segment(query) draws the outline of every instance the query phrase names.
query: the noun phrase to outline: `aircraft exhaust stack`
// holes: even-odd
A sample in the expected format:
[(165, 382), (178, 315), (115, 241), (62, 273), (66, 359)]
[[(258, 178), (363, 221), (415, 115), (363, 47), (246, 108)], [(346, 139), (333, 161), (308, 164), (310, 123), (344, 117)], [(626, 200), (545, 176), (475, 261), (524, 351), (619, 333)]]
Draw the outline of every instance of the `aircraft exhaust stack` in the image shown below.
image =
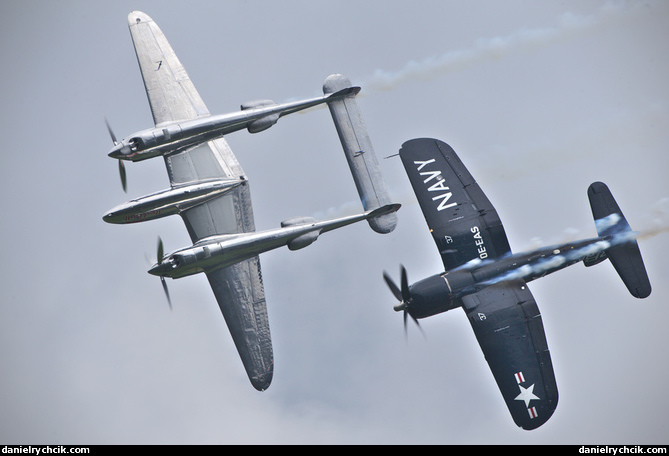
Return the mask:
[[(351, 171), (354, 180), (365, 211), (372, 210), (386, 205), (391, 202), (387, 192), (385, 183), (381, 174), (376, 156), (355, 98), (356, 91), (344, 97), (329, 101), (328, 105)], [(370, 219), (367, 221), (375, 232), (384, 234), (392, 232), (397, 225), (397, 216), (394, 212)], [(332, 74), (325, 80), (323, 88), (324, 94), (336, 94), (351, 86), (350, 80), (341, 74)]]

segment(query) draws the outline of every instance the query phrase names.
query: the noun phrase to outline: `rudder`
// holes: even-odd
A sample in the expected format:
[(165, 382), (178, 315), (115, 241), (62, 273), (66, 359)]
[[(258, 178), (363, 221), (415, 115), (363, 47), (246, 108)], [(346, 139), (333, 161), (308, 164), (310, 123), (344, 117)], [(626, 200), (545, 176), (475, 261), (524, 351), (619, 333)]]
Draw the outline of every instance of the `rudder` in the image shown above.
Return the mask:
[[(603, 182), (594, 182), (588, 189), (588, 196), (599, 236), (611, 238), (612, 246), (605, 251), (606, 255), (610, 260), (622, 280), (632, 295), (637, 298), (645, 298), (651, 294), (651, 286), (636, 239), (631, 235), (632, 231), (608, 187)], [(589, 266), (603, 260), (603, 259), (584, 264)]]

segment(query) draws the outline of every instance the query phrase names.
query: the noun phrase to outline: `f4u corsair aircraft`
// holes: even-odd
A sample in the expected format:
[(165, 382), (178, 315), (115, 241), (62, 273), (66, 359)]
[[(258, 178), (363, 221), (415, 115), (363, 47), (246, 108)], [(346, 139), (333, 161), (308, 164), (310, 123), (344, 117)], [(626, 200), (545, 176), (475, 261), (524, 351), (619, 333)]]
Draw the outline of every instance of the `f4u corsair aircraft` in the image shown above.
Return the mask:
[(444, 264), (445, 272), (427, 278), (409, 286), (406, 271), (402, 266), (400, 288), (384, 271), (384, 278), (399, 302), (393, 309), (404, 312), (405, 331), (407, 315), (415, 321), (458, 307), (464, 309), (491, 370), (515, 423), (526, 430), (538, 428), (550, 418), (557, 406), (558, 392), (550, 355), (538, 307), (527, 286), (528, 282), (579, 262), (591, 266), (609, 258), (631, 294), (639, 299), (649, 296), (651, 289), (635, 236), (607, 186), (599, 181), (590, 185), (588, 194), (599, 237), (540, 249), (532, 252), (512, 254), (504, 229), (495, 209), (451, 147), (437, 139), (414, 139), (403, 144), (399, 154)]
[[(266, 100), (244, 104), (239, 113), (211, 116), (179, 60), (159, 27), (147, 14), (133, 11), (128, 17), (130, 29), (156, 128), (144, 130), (118, 142), (109, 128), (115, 146), (108, 155), (115, 159), (136, 161), (159, 156), (164, 158), (172, 188), (136, 199), (110, 210), (102, 219), (110, 223), (134, 223), (177, 214), (183, 218), (193, 245), (164, 256), (162, 242), (158, 244), (158, 261), (149, 272), (160, 277), (168, 299), (165, 277), (177, 278), (199, 273), (206, 274), (252, 385), (261, 392), (269, 387), (273, 374), (273, 353), (259, 259), (260, 253), (286, 245), (293, 251), (314, 243), (321, 233), (366, 219), (372, 227), (380, 220), (376, 232), (390, 232), (394, 228), (397, 205), (389, 204), (385, 187), (371, 186), (378, 196), (361, 214), (319, 222), (309, 217), (296, 217), (283, 221), (280, 228), (256, 233), (248, 180), (223, 135), (245, 128), (252, 134), (270, 127), (282, 116), (326, 102), (337, 112), (354, 105), (358, 87), (345, 87), (318, 98), (279, 105)], [(125, 189), (125, 169), (121, 166), (121, 177)]]

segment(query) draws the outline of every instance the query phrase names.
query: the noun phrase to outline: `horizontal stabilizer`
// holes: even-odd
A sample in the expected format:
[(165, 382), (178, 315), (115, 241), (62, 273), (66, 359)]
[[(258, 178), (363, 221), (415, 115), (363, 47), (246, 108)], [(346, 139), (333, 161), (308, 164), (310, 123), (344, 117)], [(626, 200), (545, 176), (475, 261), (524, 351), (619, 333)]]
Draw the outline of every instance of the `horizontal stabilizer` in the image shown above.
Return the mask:
[[(637, 242), (629, 225), (607, 186), (600, 182), (595, 182), (588, 188), (588, 196), (599, 236), (610, 237), (612, 246), (605, 251), (606, 255), (610, 260), (617, 272), (632, 295), (638, 298), (645, 298), (651, 294), (651, 286), (649, 280)], [(594, 264), (599, 261), (589, 263)]]
[(389, 204), (370, 211), (367, 215), (368, 219), (372, 219), (390, 214), (394, 214), (396, 212), (401, 208), (401, 204), (397, 203)]
[(281, 223), (281, 228), (293, 227), (304, 232), (286, 243), (290, 250), (298, 250), (312, 244), (317, 240), (320, 234), (363, 220), (372, 220), (379, 217), (383, 217), (389, 214), (393, 214), (402, 206), (399, 204), (391, 204), (356, 215), (342, 217), (319, 222), (311, 217), (296, 217), (286, 220)]
[[(354, 95), (358, 93), (359, 88), (349, 89), (351, 85), (349, 80), (343, 75), (333, 74), (326, 79), (323, 88), (324, 94), (333, 94), (330, 98), (336, 97), (340, 93), (349, 91), (348, 96), (327, 102), (347, 159), (351, 172), (365, 211), (372, 210), (390, 203), (385, 183), (379, 169), (379, 165)], [(388, 233), (394, 230), (397, 223), (397, 216), (392, 212), (384, 215), (368, 219), (371, 228), (378, 233)]]
[(385, 217), (394, 216), (401, 206), (400, 204), (388, 204), (381, 207), (371, 210), (366, 211), (362, 214), (347, 216), (315, 223), (313, 226), (320, 226), (321, 231), (322, 233), (354, 223), (362, 220), (366, 220), (371, 223), (375, 220)]
[[(350, 83), (349, 86), (345, 88), (341, 89), (336, 92), (330, 94), (326, 99), (334, 101), (336, 99), (343, 98), (349, 96), (353, 96), (357, 95), (360, 91), (362, 87), (354, 86), (350, 86)], [(327, 94), (330, 92), (326, 92), (326, 96)]]

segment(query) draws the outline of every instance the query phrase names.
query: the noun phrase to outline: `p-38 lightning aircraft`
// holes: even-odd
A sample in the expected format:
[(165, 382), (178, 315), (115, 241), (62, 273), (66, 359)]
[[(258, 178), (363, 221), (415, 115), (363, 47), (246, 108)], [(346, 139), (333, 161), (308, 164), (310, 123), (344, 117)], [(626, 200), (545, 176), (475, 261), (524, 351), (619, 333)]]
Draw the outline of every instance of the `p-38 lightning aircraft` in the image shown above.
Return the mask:
[[(382, 227), (392, 232), (394, 213), (400, 205), (387, 204), (385, 193), (374, 207), (367, 205), (361, 214), (319, 222), (309, 217), (296, 217), (283, 221), (280, 228), (256, 232), (248, 179), (222, 135), (245, 128), (254, 133), (270, 127), (283, 115), (324, 103), (355, 104), (353, 98), (360, 89), (356, 87), (350, 87), (309, 100), (278, 105), (265, 100), (244, 104), (240, 113), (211, 116), (182, 65), (159, 27), (149, 16), (141, 12), (133, 12), (128, 15), (129, 26), (156, 127), (135, 134), (119, 142), (109, 128), (115, 146), (108, 155), (115, 159), (136, 161), (163, 155), (172, 188), (136, 199), (110, 210), (102, 219), (110, 223), (134, 223), (177, 214), (183, 218), (193, 245), (164, 256), (162, 242), (158, 246), (158, 261), (149, 272), (160, 277), (168, 299), (165, 277), (177, 278), (199, 273), (206, 274), (252, 385), (260, 391), (267, 389), (273, 377), (273, 353), (259, 259), (260, 253), (286, 245), (292, 251), (312, 244), (321, 233), (363, 220), (386, 220)], [(121, 166), (121, 175), (125, 189), (125, 170)]]
[(459, 307), (464, 309), (491, 370), (515, 423), (524, 429), (536, 429), (550, 418), (557, 406), (558, 392), (542, 321), (536, 302), (527, 286), (528, 282), (579, 262), (592, 266), (609, 258), (631, 294), (639, 299), (649, 296), (651, 288), (635, 236), (607, 186), (600, 182), (591, 183), (588, 192), (598, 237), (539, 249), (531, 252), (512, 254), (504, 229), (495, 209), (452, 148), (442, 141), (426, 138), (407, 141), (402, 146), (399, 154), (445, 267), (444, 272), (409, 285), (406, 270), (401, 266), (401, 286), (397, 286), (386, 272), (383, 277), (399, 302), (393, 309), (404, 312), (405, 331), (408, 314), (414, 321)]

